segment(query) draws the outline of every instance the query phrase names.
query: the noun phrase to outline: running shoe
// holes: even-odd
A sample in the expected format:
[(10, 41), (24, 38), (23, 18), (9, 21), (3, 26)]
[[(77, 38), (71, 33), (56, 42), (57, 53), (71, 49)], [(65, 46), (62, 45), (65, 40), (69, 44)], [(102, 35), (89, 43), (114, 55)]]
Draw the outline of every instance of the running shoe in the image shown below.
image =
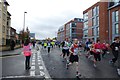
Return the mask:
[(78, 72), (76, 72), (76, 77), (81, 77), (81, 74)]
[(95, 63), (93, 66), (96, 67), (97, 67)]
[(120, 77), (120, 69), (117, 69), (118, 74)]
[(115, 63), (111, 60), (110, 59), (109, 64), (112, 64)]

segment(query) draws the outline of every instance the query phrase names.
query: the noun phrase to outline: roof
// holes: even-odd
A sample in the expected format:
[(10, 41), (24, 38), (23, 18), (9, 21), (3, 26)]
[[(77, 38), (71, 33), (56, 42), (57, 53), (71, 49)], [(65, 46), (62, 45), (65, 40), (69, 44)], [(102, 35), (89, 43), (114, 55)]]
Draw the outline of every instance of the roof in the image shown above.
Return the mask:
[(9, 6), (8, 2), (5, 0), (3, 0), (5, 4)]
[(7, 13), (10, 17), (12, 15), (7, 11)]

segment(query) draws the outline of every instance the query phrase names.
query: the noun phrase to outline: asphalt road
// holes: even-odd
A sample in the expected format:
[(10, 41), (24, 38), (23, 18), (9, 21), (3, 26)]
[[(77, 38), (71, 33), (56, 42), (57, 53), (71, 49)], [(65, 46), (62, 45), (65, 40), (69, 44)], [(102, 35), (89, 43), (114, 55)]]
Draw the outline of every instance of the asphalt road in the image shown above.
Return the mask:
[[(117, 74), (116, 67), (110, 64), (109, 65), (109, 61), (112, 57), (111, 54), (107, 55), (106, 54), (106, 58), (102, 59), (102, 61), (97, 64), (97, 68), (93, 67), (93, 63), (92, 61), (87, 59), (84, 54), (83, 51), (81, 57), (80, 55), (79, 64), (79, 71), (82, 75), (82, 77), (89, 78), (119, 78), (119, 76)], [(47, 69), (49, 73), (52, 78), (73, 78), (77, 77), (75, 75), (75, 70), (76, 70), (74, 65), (71, 65), (69, 69), (67, 71), (66, 66), (66, 62), (62, 62), (63, 60), (63, 58), (59, 55), (61, 54), (61, 50), (58, 48), (51, 50), (51, 52), (49, 55), (46, 50), (43, 49), (41, 52), (43, 59), (45, 63)]]
[[(34, 80), (42, 80), (46, 78), (47, 79), (54, 78), (52, 79), (72, 78), (76, 78), (75, 73), (75, 67), (73, 64), (67, 71), (66, 66), (66, 62), (62, 62), (63, 60), (61, 56), (60, 57), (61, 51), (59, 48), (56, 48), (51, 50), (50, 54), (48, 54), (46, 50), (42, 49), (41, 49), (38, 51), (37, 51), (34, 49), (32, 49), (32, 53), (33, 53), (31, 57), (31, 69), (28, 71), (25, 70), (24, 65), (25, 58), (23, 54), (19, 55), (6, 56), (2, 58), (0, 58), (2, 62), (1, 61), (2, 65), (0, 67), (2, 70), (2, 76), (4, 79), (2, 80), (26, 80), (27, 77), (27, 80), (33, 80), (34, 77)], [(110, 65), (108, 62), (112, 57), (111, 55), (107, 55), (106, 58), (102, 59), (102, 60), (98, 65), (97, 63), (97, 68), (94, 68), (93, 65), (92, 61), (86, 59), (84, 55), (82, 55), (81, 57), (80, 55), (79, 70), (84, 78), (119, 78), (119, 76), (117, 74), (115, 66)], [(84, 54), (83, 52), (82, 54)]]

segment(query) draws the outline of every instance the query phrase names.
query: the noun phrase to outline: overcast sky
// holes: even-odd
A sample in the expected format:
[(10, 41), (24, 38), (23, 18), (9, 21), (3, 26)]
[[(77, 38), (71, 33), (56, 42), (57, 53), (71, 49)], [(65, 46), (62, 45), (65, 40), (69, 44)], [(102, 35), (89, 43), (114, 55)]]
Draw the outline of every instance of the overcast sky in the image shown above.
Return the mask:
[(23, 21), (24, 11), (26, 11), (27, 12), (26, 17), (26, 27), (29, 27), (30, 31), (31, 32), (36, 34), (36, 38), (38, 39), (42, 39), (50, 37), (50, 38), (55, 37), (60, 26), (64, 25), (65, 23), (74, 18), (83, 18), (83, 11), (91, 6), (99, 0), (7, 0), (10, 5), (8, 8), (8, 10), (11, 14), (12, 21), (11, 22), (11, 26), (17, 30), (17, 32), (18, 32), (23, 29)]

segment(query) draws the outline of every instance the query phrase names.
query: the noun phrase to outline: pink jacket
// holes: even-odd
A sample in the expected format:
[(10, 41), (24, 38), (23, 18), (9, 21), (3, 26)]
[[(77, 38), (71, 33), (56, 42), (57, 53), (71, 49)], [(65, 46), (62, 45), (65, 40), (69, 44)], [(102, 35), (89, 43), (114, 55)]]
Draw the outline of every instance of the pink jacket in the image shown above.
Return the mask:
[(26, 46), (23, 45), (23, 50), (24, 56), (31, 56), (31, 49), (30, 48), (31, 44), (30, 44)]

